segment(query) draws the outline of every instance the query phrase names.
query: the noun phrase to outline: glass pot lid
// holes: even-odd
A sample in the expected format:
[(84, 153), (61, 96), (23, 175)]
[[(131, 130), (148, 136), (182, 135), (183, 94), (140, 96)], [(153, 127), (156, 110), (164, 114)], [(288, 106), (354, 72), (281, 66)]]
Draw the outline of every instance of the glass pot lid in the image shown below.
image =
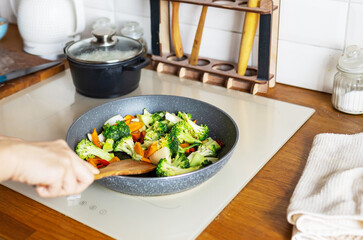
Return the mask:
[(127, 37), (115, 36), (115, 30), (108, 28), (104, 28), (102, 29), (97, 29), (92, 32), (94, 37), (82, 40), (69, 44), (65, 49), (65, 54), (70, 58), (74, 60), (79, 62), (90, 63), (113, 63), (122, 62), (133, 58), (143, 53), (143, 48), (141, 43), (133, 39)]

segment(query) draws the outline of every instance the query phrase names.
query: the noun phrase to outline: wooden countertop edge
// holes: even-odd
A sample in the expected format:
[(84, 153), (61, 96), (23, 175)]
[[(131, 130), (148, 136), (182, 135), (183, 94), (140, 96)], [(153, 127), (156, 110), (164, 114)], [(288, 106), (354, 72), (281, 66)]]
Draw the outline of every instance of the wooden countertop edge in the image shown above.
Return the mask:
[(65, 70), (66, 66), (65, 62), (60, 64), (55, 66), (32, 74), (15, 79), (5, 83), (0, 83), (0, 99), (7, 97), (28, 87), (44, 80), (52, 76)]

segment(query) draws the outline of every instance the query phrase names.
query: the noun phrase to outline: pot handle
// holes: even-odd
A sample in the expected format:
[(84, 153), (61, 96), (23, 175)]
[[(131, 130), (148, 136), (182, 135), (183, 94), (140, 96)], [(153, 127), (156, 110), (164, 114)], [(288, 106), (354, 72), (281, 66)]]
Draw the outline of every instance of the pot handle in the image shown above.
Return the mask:
[(132, 71), (141, 69), (149, 65), (150, 61), (150, 59), (146, 57), (142, 58), (141, 62), (135, 65), (125, 66), (123, 66), (123, 69), (126, 70)]

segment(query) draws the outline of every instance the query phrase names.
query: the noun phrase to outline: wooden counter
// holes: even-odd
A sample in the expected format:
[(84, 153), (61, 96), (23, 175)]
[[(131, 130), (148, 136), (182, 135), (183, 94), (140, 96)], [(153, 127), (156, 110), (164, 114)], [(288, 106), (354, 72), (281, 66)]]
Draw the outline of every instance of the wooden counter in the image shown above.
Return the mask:
[[(199, 240), (244, 239), (291, 239), (292, 226), (286, 221), (286, 212), (290, 198), (305, 166), (314, 136), (319, 133), (340, 133), (351, 134), (363, 131), (363, 115), (357, 116), (340, 113), (332, 108), (330, 94), (329, 94), (278, 84), (263, 96), (313, 108), (317, 111), (307, 122), (276, 154), (263, 168), (198, 237)], [(111, 239), (103, 234), (15, 192), (5, 187), (0, 184), (0, 238), (11, 239)], [(19, 51), (19, 39), (8, 39), (19, 37), (11, 32), (0, 42), (0, 46), (7, 46)], [(32, 76), (13, 81), (19, 90), (26, 87)], [(0, 87), (2, 94), (10, 94), (14, 92), (12, 88), (6, 89)]]
[[(0, 75), (6, 74), (13, 71), (24, 69), (46, 63), (51, 61), (49, 61), (33, 55), (28, 54), (23, 51), (23, 42), (17, 28), (15, 24), (9, 24), (9, 28), (4, 38), (0, 40)], [(41, 81), (64, 70), (66, 66), (66, 62), (60, 64), (42, 71), (27, 75), (26, 77), (22, 77), (6, 82), (0, 84), (0, 99), (8, 96), (23, 89)]]

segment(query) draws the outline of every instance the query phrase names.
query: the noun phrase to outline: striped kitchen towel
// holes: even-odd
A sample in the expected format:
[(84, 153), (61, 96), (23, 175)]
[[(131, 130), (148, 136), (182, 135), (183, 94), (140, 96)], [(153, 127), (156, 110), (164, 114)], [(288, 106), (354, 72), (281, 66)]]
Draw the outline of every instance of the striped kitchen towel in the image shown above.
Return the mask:
[(294, 225), (292, 236), (292, 240), (333, 239), (363, 239), (363, 132), (351, 135), (335, 134), (326, 133), (317, 135), (314, 139), (313, 143), (305, 168), (292, 196), (290, 202), (287, 213), (287, 218), (290, 223)]

